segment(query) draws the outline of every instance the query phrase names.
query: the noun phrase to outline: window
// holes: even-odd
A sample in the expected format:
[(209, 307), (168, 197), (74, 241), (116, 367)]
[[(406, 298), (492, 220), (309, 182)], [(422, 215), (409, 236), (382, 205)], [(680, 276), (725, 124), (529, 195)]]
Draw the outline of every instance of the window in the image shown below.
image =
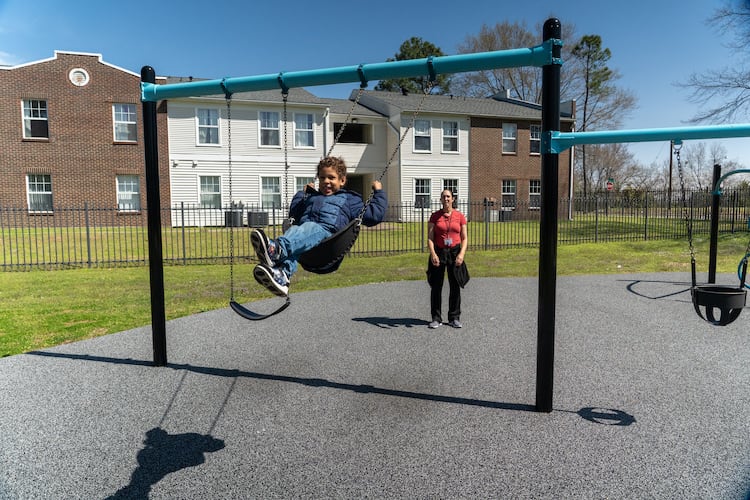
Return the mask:
[(122, 212), (135, 212), (140, 211), (140, 180), (138, 175), (117, 175), (117, 196), (118, 210)]
[(530, 181), (529, 190), (529, 209), (540, 209), (541, 205), (541, 180), (535, 179)]
[(516, 208), (516, 180), (502, 180), (502, 210), (512, 210)]
[(221, 208), (221, 201), (220, 176), (199, 176), (200, 188), (200, 204), (201, 208), (207, 208), (216, 209)]
[(429, 120), (416, 120), (414, 124), (414, 151), (431, 152), (431, 125)]
[(279, 177), (261, 177), (261, 207), (265, 209), (277, 208), (281, 208), (281, 202), (280, 179)]
[(49, 138), (48, 127), (48, 113), (46, 100), (23, 100), (23, 121), (24, 123), (23, 138)]
[(260, 114), (260, 146), (280, 146), (280, 135), (279, 112), (262, 112)]
[(503, 131), (503, 138), (502, 153), (516, 153), (517, 124), (513, 123), (503, 123), (502, 127)]
[(219, 145), (219, 117), (217, 109), (209, 109), (203, 108), (201, 109), (197, 109), (198, 133), (198, 145)]
[(117, 142), (137, 142), (136, 119), (136, 108), (135, 104), (113, 104), (114, 140)]
[(430, 188), (430, 179), (415, 179), (415, 208), (429, 208), (431, 195)]
[[(352, 122), (346, 124), (346, 126), (338, 141), (340, 143), (368, 144), (372, 143), (371, 136), (371, 126), (368, 124), (361, 124)], [(343, 123), (334, 123), (334, 138), (336, 137), (343, 126)]]
[(458, 185), (458, 179), (443, 179), (443, 190), (450, 190), (454, 196), (454, 200), (453, 205), (455, 209), (458, 205), (458, 198), (459, 194)]
[(51, 213), (53, 210), (52, 198), (51, 175), (47, 174), (27, 174), (27, 188), (28, 206), (30, 212), (45, 213)]
[(306, 185), (315, 182), (315, 177), (296, 177), (295, 180), (295, 193), (304, 190)]
[(540, 154), (541, 150), (541, 125), (530, 125), (530, 154)]
[(444, 121), (442, 125), (443, 137), (443, 141), (442, 152), (458, 152), (458, 122), (454, 121)]
[(294, 134), (295, 142), (293, 146), (303, 148), (314, 148), (314, 132), (313, 127), (314, 125), (313, 114), (294, 114)]

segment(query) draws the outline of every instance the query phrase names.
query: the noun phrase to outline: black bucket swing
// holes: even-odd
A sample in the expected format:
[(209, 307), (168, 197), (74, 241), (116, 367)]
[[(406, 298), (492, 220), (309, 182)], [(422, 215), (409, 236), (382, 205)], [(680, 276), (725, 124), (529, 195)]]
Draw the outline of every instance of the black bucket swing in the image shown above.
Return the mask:
[(746, 304), (747, 287), (746, 282), (748, 258), (750, 254), (750, 241), (748, 245), (745, 257), (741, 260), (738, 270), (738, 275), (740, 282), (738, 287), (727, 285), (705, 284), (698, 285), (696, 278), (696, 263), (692, 229), (692, 219), (689, 213), (684, 182), (684, 178), (680, 155), (681, 145), (676, 143), (674, 149), (680, 182), (683, 212), (687, 233), (691, 262), (691, 296), (694, 308), (699, 317), (715, 326), (725, 326), (736, 320), (739, 316)]

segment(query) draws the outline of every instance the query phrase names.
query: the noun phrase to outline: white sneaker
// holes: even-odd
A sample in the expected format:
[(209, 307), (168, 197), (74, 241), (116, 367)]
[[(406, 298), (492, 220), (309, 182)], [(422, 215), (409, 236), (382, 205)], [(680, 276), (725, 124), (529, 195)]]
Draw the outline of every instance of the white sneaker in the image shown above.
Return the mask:
[(437, 321), (433, 321), (428, 324), (428, 328), (433, 329), (434, 329), (438, 328), (441, 324), (441, 323)]
[(259, 264), (255, 266), (253, 273), (256, 280), (259, 283), (276, 295), (284, 297), (288, 296), (288, 293), (290, 281), (285, 272), (279, 269), (269, 267), (262, 264)]

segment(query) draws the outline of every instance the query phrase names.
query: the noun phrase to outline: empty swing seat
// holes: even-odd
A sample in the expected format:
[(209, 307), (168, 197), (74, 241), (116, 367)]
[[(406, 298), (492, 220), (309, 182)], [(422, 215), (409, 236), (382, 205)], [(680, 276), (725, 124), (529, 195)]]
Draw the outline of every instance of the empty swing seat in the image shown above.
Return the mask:
[[(692, 301), (695, 309), (699, 316), (710, 323), (719, 326), (724, 326), (729, 324), (737, 318), (746, 304), (746, 290), (741, 288), (717, 285), (698, 285), (691, 288)], [(718, 317), (714, 314), (716, 310), (720, 311)]]

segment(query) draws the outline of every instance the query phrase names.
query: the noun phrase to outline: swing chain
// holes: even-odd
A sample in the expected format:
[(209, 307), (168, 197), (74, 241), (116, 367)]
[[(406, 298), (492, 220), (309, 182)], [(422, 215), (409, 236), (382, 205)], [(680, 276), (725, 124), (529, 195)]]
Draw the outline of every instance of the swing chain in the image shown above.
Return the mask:
[(230, 254), (230, 302), (234, 300), (235, 291), (234, 274), (234, 205), (233, 196), (232, 173), (232, 136), (231, 101), (231, 94), (226, 93), (227, 113), (227, 136), (228, 150), (228, 174), (229, 196), (230, 208), (229, 206), (230, 220), (229, 244)]
[(287, 103), (289, 94), (288, 90), (282, 91), (283, 107), (283, 121), (284, 125), (283, 132), (283, 139), (284, 161), (285, 166), (284, 183), (284, 206), (288, 206), (288, 181), (289, 173), (288, 150), (288, 133), (287, 120), (288, 114)]
[(683, 168), (681, 160), (680, 152), (682, 145), (680, 144), (674, 144), (673, 149), (677, 162), (677, 167), (680, 184), (681, 197), (683, 213), (687, 234), (691, 261), (691, 265), (695, 267), (695, 251), (693, 241), (692, 221), (688, 209)]
[[(413, 127), (422, 109), (428, 95), (430, 95), (436, 83), (434, 79), (431, 78), (423, 90), (423, 93), (421, 99), (416, 108), (409, 124), (401, 135), (398, 143), (394, 149), (383, 170), (377, 178), (378, 182), (382, 180), (401, 148), (402, 144), (408, 133)], [(361, 221), (368, 206), (374, 195), (374, 191), (371, 191), (359, 214), (358, 219)]]

